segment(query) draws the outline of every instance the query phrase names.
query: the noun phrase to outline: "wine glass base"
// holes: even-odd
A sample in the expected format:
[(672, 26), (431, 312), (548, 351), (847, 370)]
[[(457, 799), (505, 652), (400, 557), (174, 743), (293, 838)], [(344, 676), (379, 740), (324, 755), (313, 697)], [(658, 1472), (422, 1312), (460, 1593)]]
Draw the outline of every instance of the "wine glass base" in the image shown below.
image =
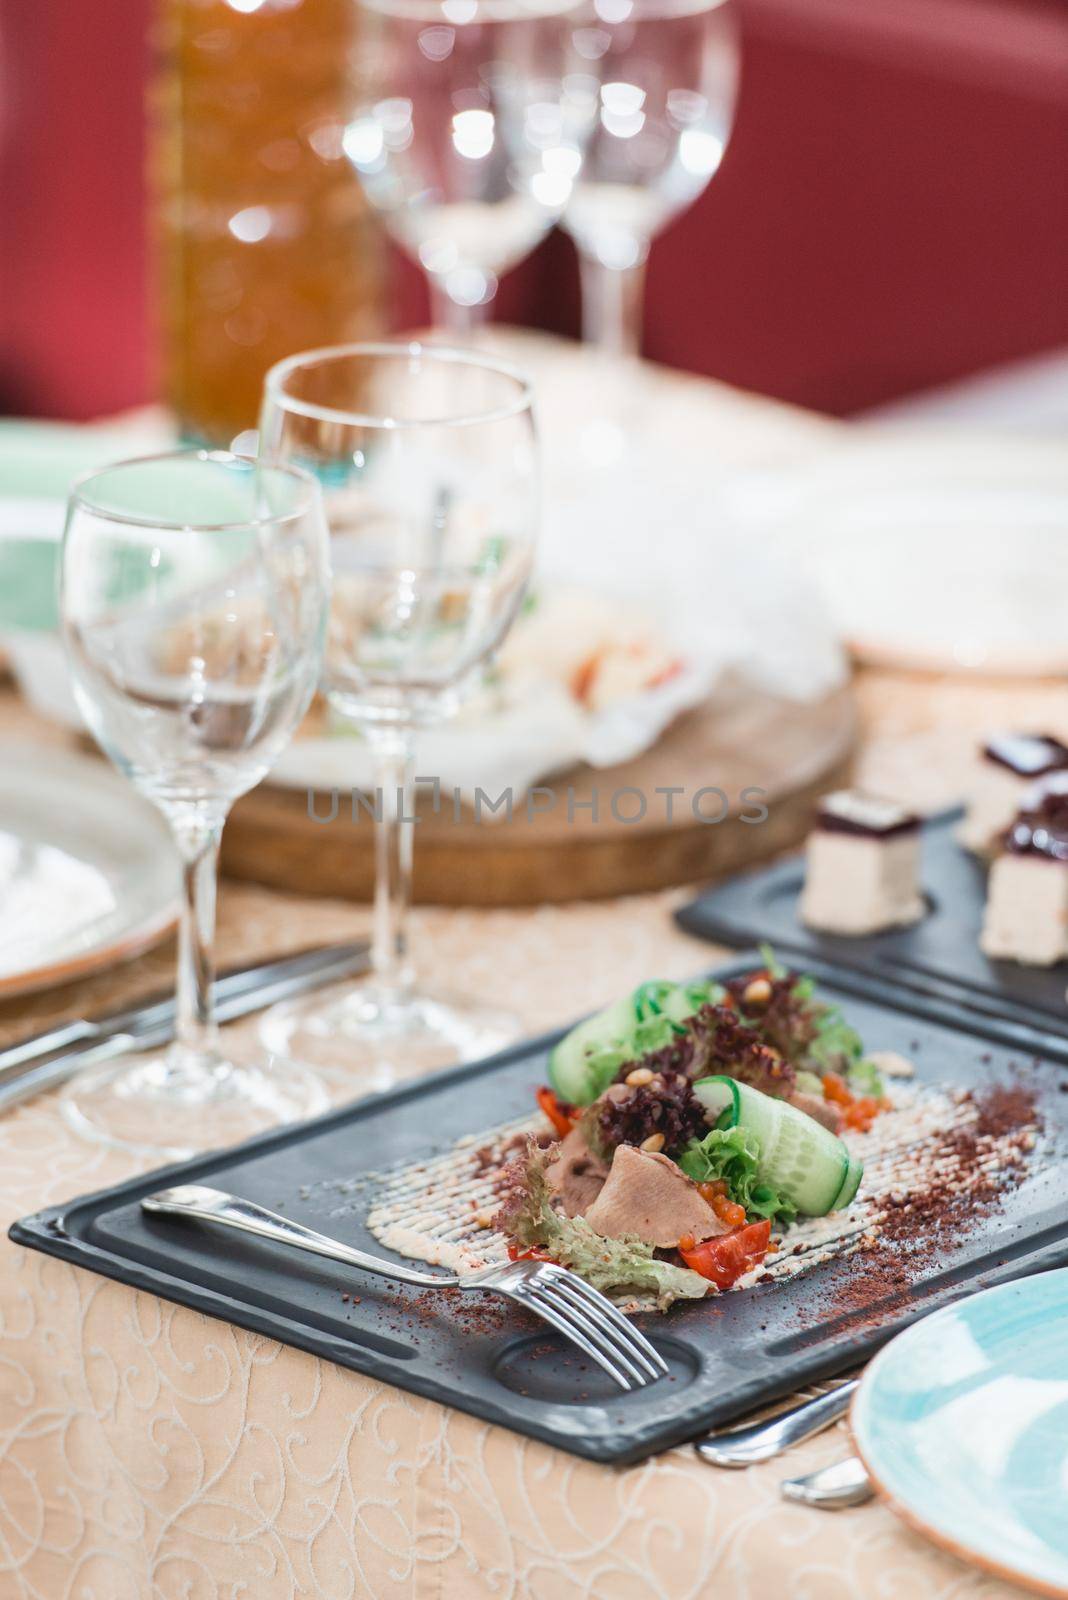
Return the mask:
[(445, 1066), (483, 1058), (507, 1046), (522, 1034), (519, 1019), (507, 1012), (459, 997), (416, 990), (394, 997), (380, 995), (368, 983), (323, 990), (313, 997), (283, 1003), (265, 1013), (260, 1025), (260, 1039), (273, 1054), (314, 1069), (325, 1079), (369, 1092), (382, 1092), (395, 1084)]
[(315, 1074), (291, 1062), (214, 1060), (203, 1074), (176, 1075), (169, 1053), (161, 1051), (102, 1064), (81, 1072), (60, 1099), (62, 1117), (77, 1134), (96, 1142), (165, 1160), (181, 1160), (206, 1149), (233, 1145), (279, 1124), (316, 1116), (330, 1107), (329, 1095)]

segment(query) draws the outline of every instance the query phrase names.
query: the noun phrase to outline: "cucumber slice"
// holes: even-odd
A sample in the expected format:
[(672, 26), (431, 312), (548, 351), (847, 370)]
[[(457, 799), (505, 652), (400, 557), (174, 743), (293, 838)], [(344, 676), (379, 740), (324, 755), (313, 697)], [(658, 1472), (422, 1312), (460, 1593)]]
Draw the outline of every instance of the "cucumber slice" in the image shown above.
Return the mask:
[[(853, 1161), (845, 1144), (816, 1121), (794, 1107), (728, 1077), (719, 1075), (697, 1081), (693, 1091), (705, 1108), (710, 1125), (722, 1127), (741, 1126), (756, 1137), (760, 1150), (756, 1175), (808, 1216), (823, 1216), (843, 1203), (840, 1197), (848, 1192), (851, 1180), (855, 1194), (863, 1166)], [(854, 1165), (859, 1169), (853, 1181), (850, 1170)]]
[(654, 980), (641, 985), (633, 992), (632, 1001), (635, 1019), (640, 1021), (662, 1014), (665, 1009), (665, 1003), (676, 986), (665, 980)]
[(556, 1045), (550, 1055), (548, 1071), (551, 1085), (560, 1099), (571, 1104), (584, 1105), (593, 1101), (606, 1085), (598, 1080), (600, 1075), (591, 1066), (589, 1058), (596, 1051), (620, 1048), (620, 1065), (627, 1057), (627, 1042), (633, 1032), (635, 1020), (632, 998), (627, 996), (577, 1025)]
[(832, 1211), (844, 1209), (850, 1205), (856, 1196), (863, 1175), (864, 1167), (863, 1162), (851, 1154), (846, 1173), (840, 1191), (831, 1208)]
[[(682, 1024), (697, 1008), (693, 998), (683, 987), (662, 979), (643, 983), (629, 995), (582, 1022), (565, 1036), (550, 1053), (549, 1076), (553, 1089), (562, 1100), (579, 1105), (589, 1104), (608, 1086), (618, 1066), (652, 1048), (646, 1025), (664, 1017), (671, 1028), (663, 1028), (667, 1038), (657, 1040), (658, 1045), (685, 1031)], [(619, 1053), (614, 1066), (606, 1051)]]
[(700, 1079), (694, 1086), (694, 1092), (701, 1102), (711, 1127), (725, 1129), (739, 1124), (741, 1113), (740, 1085), (736, 1080), (723, 1075)]
[(662, 1001), (662, 1010), (672, 1021), (681, 1025), (696, 1009), (683, 986), (673, 985)]

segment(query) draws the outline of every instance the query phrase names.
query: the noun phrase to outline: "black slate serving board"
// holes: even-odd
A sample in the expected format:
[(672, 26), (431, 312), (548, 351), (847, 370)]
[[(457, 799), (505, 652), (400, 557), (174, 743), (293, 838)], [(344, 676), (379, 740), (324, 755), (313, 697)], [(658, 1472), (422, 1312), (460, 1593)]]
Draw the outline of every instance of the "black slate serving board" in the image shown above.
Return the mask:
[[(973, 1288), (1068, 1262), (1068, 1221), (1061, 1173), (1039, 1164), (999, 1210), (925, 1273), (906, 1305), (889, 1301), (853, 1311), (836, 1309), (835, 1292), (851, 1272), (849, 1261), (828, 1262), (789, 1282), (730, 1294), (641, 1319), (672, 1367), (672, 1379), (626, 1396), (542, 1325), (496, 1297), (444, 1296), (410, 1289), (227, 1231), (142, 1213), (140, 1198), (169, 1183), (206, 1181), (381, 1254), (351, 1196), (341, 1205), (332, 1183), (437, 1153), (466, 1135), (521, 1115), (529, 1108), (556, 1033), (478, 1063), (170, 1168), (16, 1222), (10, 1232), (15, 1241), (258, 1332), (602, 1463), (629, 1463), (738, 1416), (756, 1405), (857, 1364), (901, 1325)], [(912, 1054), (922, 1080), (981, 1088), (1024, 1067), (1019, 1053), (994, 1039), (980, 1017), (951, 1026), (915, 1017), (899, 999), (857, 995), (822, 963), (812, 966), (823, 993), (842, 1000), (870, 1046)], [(1068, 1039), (1044, 1063), (1027, 1065), (1055, 1148), (1068, 1149), (1068, 1095), (1057, 1093), (1068, 1058)], [(752, 955), (716, 971), (726, 977), (753, 967)]]
[(765, 940), (796, 965), (818, 958), (883, 984), (902, 985), (916, 996), (935, 1002), (936, 1014), (944, 1014), (940, 1003), (1002, 1020), (1007, 1035), (1023, 1038), (1022, 1029), (1068, 1036), (1068, 963), (1042, 968), (988, 959), (978, 947), (986, 895), (986, 867), (958, 844), (954, 835), (963, 813), (956, 808), (926, 820), (922, 838), (922, 884), (930, 907), (927, 916), (915, 925), (862, 937), (843, 937), (819, 933), (799, 922), (798, 907), (804, 880), (804, 856), (791, 857), (767, 869), (740, 876), (711, 888), (676, 912), (676, 920), (686, 931), (715, 942), (744, 949)]

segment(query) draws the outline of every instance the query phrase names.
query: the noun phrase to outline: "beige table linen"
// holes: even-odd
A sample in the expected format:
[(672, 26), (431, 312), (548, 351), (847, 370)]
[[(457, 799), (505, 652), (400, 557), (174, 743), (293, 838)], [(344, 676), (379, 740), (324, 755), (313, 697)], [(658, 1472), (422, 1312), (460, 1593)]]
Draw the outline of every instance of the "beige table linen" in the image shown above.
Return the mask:
[[(240, 1330), (3, 1242), (0, 1246), (0, 1600), (617, 1600), (1005, 1600), (1017, 1591), (934, 1550), (877, 1504), (833, 1516), (785, 1504), (777, 1494), (780, 1477), (827, 1463), (849, 1450), (843, 1426), (773, 1462), (738, 1474), (712, 1470), (684, 1447), (627, 1470), (600, 1468)], [(518, 912), (418, 910), (414, 928), (422, 965), (436, 983), (497, 992), (535, 1030), (569, 1018), (654, 973), (678, 978), (707, 964), (718, 952), (675, 931), (669, 915), (676, 893)], [(869, 783), (935, 805), (958, 790), (975, 731), (1003, 722), (1065, 727), (1064, 690), (863, 675), (857, 686), (867, 730), (863, 769)], [(0, 1119), (0, 1222), (132, 1175), (138, 1163), (81, 1142), (64, 1128), (52, 1095)], [(227, 884), (221, 898), (219, 956), (225, 962), (348, 934), (366, 923), (365, 909)], [(8, 1042), (52, 1018), (114, 1003), (166, 981), (173, 953), (166, 946), (136, 963), (79, 985), (0, 1006), (0, 1042)], [(0, 737), (33, 730), (12, 696), (0, 700)]]
[[(5, 1229), (16, 1217), (135, 1174), (137, 1161), (79, 1141), (62, 1123), (52, 1095), (0, 1119), (0, 1600), (629, 1600), (1007, 1600), (1019, 1591), (973, 1571), (915, 1537), (879, 1504), (832, 1516), (783, 1503), (778, 1480), (835, 1460), (850, 1448), (843, 1426), (771, 1463), (736, 1474), (713, 1470), (683, 1447), (628, 1470), (595, 1466), (264, 1339), (9, 1244)], [(669, 918), (679, 893), (523, 911), (417, 910), (413, 929), (423, 973), (436, 985), (497, 994), (535, 1032), (577, 1016), (654, 974), (677, 978), (709, 965), (720, 952), (678, 933)], [(931, 807), (957, 795), (976, 732), (1001, 724), (1068, 729), (1064, 689), (866, 674), (857, 683), (866, 732), (863, 771), (871, 785)], [(654, 406), (672, 428), (714, 444), (717, 463), (742, 469), (787, 466), (836, 445), (839, 426), (702, 380), (659, 374)], [(219, 962), (227, 964), (349, 936), (367, 926), (366, 909), (225, 883), (220, 899)], [(174, 951), (168, 944), (136, 962), (67, 988), (0, 1005), (0, 1045), (53, 1021), (123, 1003), (171, 981)], [(0, 738), (66, 740), (0, 690)], [(527, 365), (567, 361), (565, 348), (511, 341)], [(542, 414), (548, 440), (573, 426), (568, 411)]]

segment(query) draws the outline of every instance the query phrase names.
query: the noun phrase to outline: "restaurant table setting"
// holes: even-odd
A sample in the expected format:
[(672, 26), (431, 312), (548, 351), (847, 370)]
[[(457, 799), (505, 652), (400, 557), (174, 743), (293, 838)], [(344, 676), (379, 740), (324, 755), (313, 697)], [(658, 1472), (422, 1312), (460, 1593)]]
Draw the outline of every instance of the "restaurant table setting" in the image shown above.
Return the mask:
[[(997, 1479), (1006, 1508), (995, 1551), (968, 1538), (969, 1505), (929, 1497), (922, 1394), (907, 1403), (912, 1456), (896, 1452), (902, 1416), (889, 1351), (873, 1363), (855, 1402), (855, 1447), (840, 1418), (854, 1392), (833, 1378), (869, 1355), (893, 1323), (833, 1344), (778, 1328), (779, 1372), (742, 1296), (730, 1296), (714, 1340), (691, 1343), (681, 1319), (623, 1334), (591, 1301), (579, 1305), (540, 1262), (517, 1262), (498, 1283), (606, 1369), (577, 1405), (565, 1360), (539, 1402), (516, 1350), (476, 1378), (448, 1369), (457, 1325), (424, 1272), (431, 1303), (398, 1302), (337, 1270), (352, 1247), (381, 1261), (374, 1235), (361, 1240), (350, 1213), (307, 1194), (403, 1155), (405, 1118), (433, 1143), (474, 1132), (520, 1108), (543, 1069), (529, 1046), (421, 1085), (381, 1037), (414, 1021), (381, 979), (407, 970), (407, 927), (430, 993), (491, 1011), (504, 1038), (544, 1037), (634, 984), (725, 968), (726, 944), (795, 937), (765, 914), (702, 923), (684, 882), (643, 896), (510, 909), (416, 906), (399, 934), (404, 895), (389, 861), (374, 917), (337, 900), (222, 883), (214, 1001), (219, 1021), (283, 1001), (214, 1035), (209, 991), (214, 845), (226, 798), (270, 767), (311, 697), (319, 517), (299, 467), (250, 504), (248, 468), (233, 457), (191, 455), (99, 472), (75, 491), (60, 600), (83, 713), (135, 785), (85, 754), (84, 735), (8, 690), (1, 701), (7, 737), (79, 793), (78, 828), (65, 869), (92, 867), (122, 915), (63, 899), (84, 953), (69, 972), (57, 918), (45, 917), (45, 946), (10, 964), (0, 1035), (8, 1107), (0, 1124), (5, 1222), (16, 1224), (3, 1283), (3, 1573), (30, 1597), (67, 1592), (216, 1596), (562, 1594), (802, 1594), (815, 1580), (847, 1595), (906, 1595), (1007, 1595), (1009, 1575), (1058, 1594), (1064, 1559), (1056, 1532), (1029, 1514), (1025, 1478)], [(931, 810), (964, 791), (975, 741), (995, 716), (1061, 715), (1058, 684), (903, 678), (884, 671), (857, 678), (861, 782)], [(706, 385), (649, 376), (683, 412), (716, 414), (738, 493), (752, 493), (753, 476), (828, 450), (828, 425)], [(1024, 1370), (996, 1317), (973, 1326), (1004, 1386), (1032, 1385), (1037, 1489), (1055, 1470), (1056, 1427), (1036, 1401), (1056, 1377), (1055, 1338), (1030, 1342)], [(218, 718), (209, 760), (181, 758), (190, 723), (173, 721), (174, 687), (188, 684), (182, 617), (222, 593), (241, 637), (197, 665), (192, 728)], [(1059, 1230), (1021, 1205), (1005, 1215), (1017, 1241), (1002, 1260), (995, 1239), (969, 1288), (1063, 1259)], [(352, 676), (353, 637), (334, 627), (325, 681), (342, 712), (395, 712), (397, 700)], [(293, 1237), (303, 1211), (332, 1267), (270, 1256), (218, 1229), (233, 1204), (240, 1224)], [(958, 1018), (943, 995), (880, 1025), (903, 1051), (922, 1038), (947, 1059)], [(496, 584), (509, 621), (517, 610), (507, 553), (485, 547), (480, 520), (453, 571), (477, 575), (480, 620)], [(34, 805), (30, 868), (30, 904), (73, 817)], [(187, 863), (184, 874), (156, 824), (152, 874), (136, 866), (135, 817), (151, 818), (134, 787), (163, 806)], [(166, 997), (167, 948), (123, 962), (168, 930), (181, 892), (187, 895), (176, 1006)], [(817, 628), (800, 694), (838, 683), (841, 660)], [(988, 1404), (987, 1364), (976, 1359), (950, 1371), (963, 1406)], [(331, 1010), (345, 1050), (314, 1059), (298, 1032)], [(318, 1111), (326, 1120), (261, 1134), (246, 1151), (183, 1159), (286, 1118)], [(920, 1331), (1021, 1290), (1008, 1282), (916, 1325)], [(25, 818), (26, 759), (12, 764), (3, 817)], [(769, 1435), (745, 1414), (774, 1399), (788, 1407)], [(451, 1027), (452, 1058), (485, 1054), (479, 1035)], [(450, 591), (446, 643), (475, 642)], [(1054, 1271), (1035, 1311), (1044, 1326), (1061, 1313)], [(338, 404), (297, 394), (301, 427)], [(183, 587), (183, 565), (197, 555), (211, 581)], [(467, 1341), (497, 1352), (494, 1316)], [(202, 529), (192, 550), (174, 546), (175, 509), (182, 529)], [(954, 1297), (936, 1276), (922, 1294), (927, 1307)], [(510, 368), (483, 354), (470, 360), (511, 385)], [(793, 1303), (820, 1305), (818, 1271)], [(946, 1374), (925, 1362), (932, 1409)], [(437, 541), (468, 525), (423, 520)], [(370, 1008), (352, 982), (371, 964)], [(254, 632), (262, 597), (269, 596), (270, 632)], [(312, 1137), (320, 1153), (280, 1167)], [(27, 1041), (52, 1029), (43, 1062)], [(998, 1073), (1012, 1042), (986, 1051)], [(299, 606), (286, 575), (302, 562)], [(150, 478), (166, 476), (165, 516)], [(146, 596), (164, 625), (144, 628)], [(407, 349), (406, 366), (436, 363)]]
[[(451, 0), (306, 9), (174, 4), (158, 43), (166, 403), (89, 426), (0, 423), (0, 1483), (0, 1600), (537, 1600), (1006, 1599), (1024, 1591), (1068, 1597), (1068, 1547), (1056, 1489), (1068, 1471), (1068, 1224), (1062, 1187), (1068, 1119), (1060, 801), (1024, 797), (1026, 774), (1068, 767), (1063, 634), (1065, 466), (1056, 444), (955, 428), (848, 425), (640, 361), (645, 265), (660, 233), (713, 183), (734, 136), (743, 52), (737, 0), (595, 0), (589, 7)], [(558, 225), (578, 252), (583, 346), (488, 323), (501, 278)], [(433, 328), (381, 338), (386, 237), (425, 277)], [(1022, 833), (989, 870), (990, 814), (1010, 796)], [(1044, 917), (1020, 917), (1011, 875), (1043, 886)], [(1050, 962), (1010, 948), (1041, 922)]]
[[(1068, 706), (1063, 682), (1068, 476), (1060, 440), (883, 414), (852, 425), (641, 361), (646, 267), (666, 229), (719, 189), (760, 119), (761, 28), (738, 0), (167, 0), (146, 50), (146, 196), (159, 268), (151, 343), (159, 403), (87, 424), (0, 421), (0, 1600), (1004, 1600), (1028, 1592), (1068, 1599), (1068, 1209)], [(502, 279), (558, 228), (575, 249), (581, 344), (492, 322)], [(405, 334), (404, 260), (427, 295), (431, 327)], [(793, 255), (773, 207), (751, 244)], [(769, 343), (756, 289), (730, 304)], [(671, 318), (699, 346), (700, 294)], [(731, 295), (709, 258), (700, 293)]]

